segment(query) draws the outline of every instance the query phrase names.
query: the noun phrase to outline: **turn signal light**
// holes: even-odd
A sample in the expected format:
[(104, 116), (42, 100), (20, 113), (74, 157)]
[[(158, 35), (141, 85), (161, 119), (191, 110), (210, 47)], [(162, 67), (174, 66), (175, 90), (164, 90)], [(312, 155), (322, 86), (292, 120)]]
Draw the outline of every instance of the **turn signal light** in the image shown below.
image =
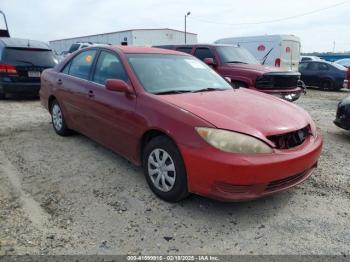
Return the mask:
[(281, 59), (279, 58), (278, 57), (275, 61), (275, 67), (280, 67), (281, 63)]
[(0, 73), (14, 75), (12, 74), (17, 74), (17, 71), (15, 67), (11, 65), (4, 64), (0, 64)]

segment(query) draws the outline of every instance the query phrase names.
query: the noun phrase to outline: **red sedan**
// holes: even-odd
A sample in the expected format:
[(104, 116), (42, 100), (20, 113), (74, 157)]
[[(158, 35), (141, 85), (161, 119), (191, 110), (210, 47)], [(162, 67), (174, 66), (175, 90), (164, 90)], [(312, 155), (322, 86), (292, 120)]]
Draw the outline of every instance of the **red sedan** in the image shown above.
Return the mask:
[(97, 46), (84, 49), (73, 54), (53, 69), (45, 70), (42, 75), (41, 100), (52, 116), (53, 127), (57, 134), (65, 136), (75, 130), (93, 139), (123, 156), (135, 164), (143, 166), (146, 179), (153, 192), (161, 198), (168, 201), (179, 201), (191, 193), (228, 201), (237, 201), (254, 199), (287, 189), (305, 181), (316, 167), (322, 146), (322, 139), (316, 132), (315, 124), (307, 113), (298, 106), (271, 96), (242, 88), (234, 89), (212, 69), (199, 60), (187, 54), (169, 50), (150, 48), (109, 46)]

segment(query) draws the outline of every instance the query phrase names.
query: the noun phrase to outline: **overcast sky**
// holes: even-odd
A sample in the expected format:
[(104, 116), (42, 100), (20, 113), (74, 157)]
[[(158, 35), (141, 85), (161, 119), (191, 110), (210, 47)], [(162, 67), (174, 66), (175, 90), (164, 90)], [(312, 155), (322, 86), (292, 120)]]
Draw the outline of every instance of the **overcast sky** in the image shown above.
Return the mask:
[[(188, 31), (197, 33), (199, 42), (212, 42), (220, 38), (232, 36), (249, 36), (265, 34), (293, 34), (301, 37), (302, 51), (332, 51), (335, 40), (335, 51), (350, 50), (350, 1), (343, 5), (330, 9), (298, 18), (275, 23), (237, 26), (231, 24), (257, 22), (278, 19), (297, 15), (346, 1), (344, 0), (223, 0), (128, 0), (123, 1), (111, 0), (1, 0), (0, 9), (6, 13), (11, 35), (15, 37), (27, 38), (46, 41), (64, 38), (116, 31), (135, 28), (154, 28), (165, 27), (182, 30), (184, 29), (184, 15), (187, 11), (191, 11), (188, 21)], [(205, 23), (203, 20), (222, 24)]]

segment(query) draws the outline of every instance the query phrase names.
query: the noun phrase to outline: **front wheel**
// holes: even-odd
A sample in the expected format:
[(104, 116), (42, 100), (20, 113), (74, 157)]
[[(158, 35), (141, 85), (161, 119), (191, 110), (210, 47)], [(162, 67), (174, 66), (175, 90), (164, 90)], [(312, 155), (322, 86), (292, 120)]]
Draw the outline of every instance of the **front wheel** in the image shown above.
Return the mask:
[(186, 171), (182, 157), (176, 145), (168, 138), (164, 136), (160, 136), (151, 140), (146, 146), (143, 153), (143, 167), (147, 182), (151, 189), (157, 196), (166, 201), (174, 202), (182, 200), (188, 196), (187, 179)]
[(65, 121), (62, 110), (57, 100), (54, 100), (51, 105), (51, 109), (50, 109), (52, 120), (53, 127), (56, 133), (61, 136), (67, 136), (71, 134), (71, 130), (69, 129), (68, 128)]

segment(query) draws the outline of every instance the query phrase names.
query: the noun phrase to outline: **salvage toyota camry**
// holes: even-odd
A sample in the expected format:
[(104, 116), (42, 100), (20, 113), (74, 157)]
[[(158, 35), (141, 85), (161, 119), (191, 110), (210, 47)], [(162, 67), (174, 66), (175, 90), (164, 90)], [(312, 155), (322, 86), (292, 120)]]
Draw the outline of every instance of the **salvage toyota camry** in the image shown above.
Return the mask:
[(153, 192), (162, 199), (169, 201), (178, 201), (193, 193), (221, 200), (232, 201), (250, 200), (288, 189), (306, 180), (316, 167), (322, 146), (322, 138), (317, 134), (314, 122), (304, 110), (293, 104), (265, 94), (242, 88), (234, 89), (221, 77), (209, 67), (197, 59), (184, 53), (163, 49), (120, 46), (97, 46), (81, 50), (68, 57), (53, 69), (45, 70), (42, 75), (41, 100), (52, 116), (53, 128), (58, 135), (67, 136), (73, 130), (83, 134), (118, 153), (135, 164), (143, 166), (146, 179)]

